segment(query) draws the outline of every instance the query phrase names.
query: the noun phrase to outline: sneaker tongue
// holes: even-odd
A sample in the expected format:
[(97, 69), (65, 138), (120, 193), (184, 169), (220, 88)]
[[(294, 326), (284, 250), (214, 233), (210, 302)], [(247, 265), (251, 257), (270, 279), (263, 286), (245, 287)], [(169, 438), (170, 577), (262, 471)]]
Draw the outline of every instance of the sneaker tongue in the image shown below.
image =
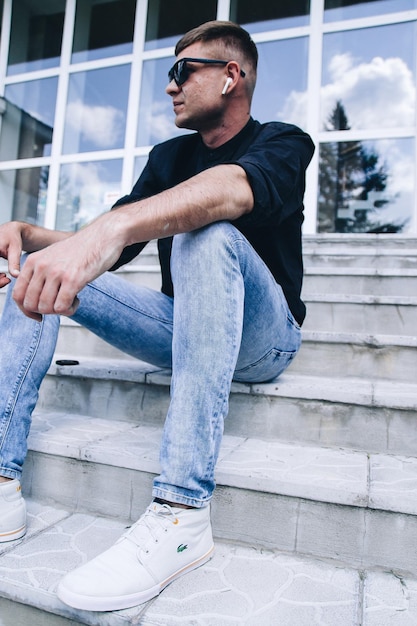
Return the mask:
[(143, 548), (150, 538), (154, 538), (159, 532), (161, 528), (165, 525), (168, 518), (173, 517), (173, 513), (168, 505), (163, 505), (153, 502), (149, 506), (145, 513), (132, 527), (124, 536)]
[(169, 505), (152, 502), (148, 509), (159, 516), (168, 517), (173, 515), (173, 511), (171, 507)]

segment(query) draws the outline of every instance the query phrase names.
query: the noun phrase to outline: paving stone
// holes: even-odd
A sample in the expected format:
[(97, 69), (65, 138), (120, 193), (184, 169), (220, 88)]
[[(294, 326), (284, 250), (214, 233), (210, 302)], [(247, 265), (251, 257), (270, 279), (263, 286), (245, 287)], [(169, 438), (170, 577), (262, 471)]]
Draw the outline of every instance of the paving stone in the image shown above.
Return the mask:
[(412, 579), (407, 579), (397, 576), (379, 572), (368, 572), (365, 579), (364, 594), (363, 626), (415, 626), (417, 623), (417, 581)]

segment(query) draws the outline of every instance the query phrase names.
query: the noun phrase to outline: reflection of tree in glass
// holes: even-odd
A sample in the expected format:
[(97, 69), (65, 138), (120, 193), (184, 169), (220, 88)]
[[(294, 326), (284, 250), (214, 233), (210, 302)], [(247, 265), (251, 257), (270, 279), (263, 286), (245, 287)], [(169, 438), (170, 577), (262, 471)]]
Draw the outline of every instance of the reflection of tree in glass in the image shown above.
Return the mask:
[[(361, 141), (324, 142), (320, 147), (319, 193), (318, 212), (318, 232), (394, 233), (403, 230), (407, 220), (398, 224), (380, 221), (380, 211), (391, 201), (385, 194), (388, 178), (387, 164), (381, 164), (378, 153), (365, 147)], [(350, 128), (344, 106), (338, 101), (328, 120), (327, 130), (349, 130)]]

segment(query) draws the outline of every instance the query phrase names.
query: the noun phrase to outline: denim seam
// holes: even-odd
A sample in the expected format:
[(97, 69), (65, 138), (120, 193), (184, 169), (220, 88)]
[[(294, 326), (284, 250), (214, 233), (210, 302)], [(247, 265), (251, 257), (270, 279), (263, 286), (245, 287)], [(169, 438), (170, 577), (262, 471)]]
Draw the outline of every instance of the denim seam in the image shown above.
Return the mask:
[(105, 296), (122, 305), (150, 319), (156, 320), (165, 324), (174, 325), (171, 319), (164, 318), (159, 316), (151, 315), (147, 311), (143, 311), (141, 308), (133, 306), (125, 301), (102, 289), (98, 287), (94, 283), (89, 283), (88, 286), (93, 289), (99, 292)]
[(19, 396), (20, 391), (27, 375), (31, 364), (33, 360), (42, 335), (44, 324), (43, 319), (41, 322), (36, 324), (32, 342), (29, 347), (27, 356), (23, 362), (17, 377), (15, 385), (11, 391), (10, 398), (5, 407), (5, 426), (0, 438), (1, 444), (0, 448), (2, 448), (4, 442), (7, 436), (10, 425)]
[[(227, 416), (226, 412), (229, 402), (230, 386), (232, 381), (236, 363), (232, 364), (229, 358), (228, 370), (223, 372), (223, 378), (220, 384), (219, 394), (215, 406), (213, 406), (213, 414), (211, 418), (211, 426), (212, 432), (220, 429), (219, 418), (221, 414), (222, 426)], [(228, 274), (227, 278), (229, 283), (229, 288), (236, 284), (231, 276), (235, 267), (238, 266), (239, 272), (243, 275), (240, 258), (235, 249), (235, 244), (243, 240), (239, 237), (233, 236), (229, 237), (229, 244), (230, 248), (228, 253), (232, 264), (231, 270)], [(236, 362), (238, 357), (236, 337), (238, 330), (236, 320), (236, 316), (231, 316), (232, 327), (232, 333), (228, 335), (234, 339), (228, 354), (236, 354)], [(207, 465), (208, 476), (213, 477), (215, 469), (215, 464), (212, 457)], [(230, 291), (235, 307), (237, 301), (236, 294), (231, 288)]]

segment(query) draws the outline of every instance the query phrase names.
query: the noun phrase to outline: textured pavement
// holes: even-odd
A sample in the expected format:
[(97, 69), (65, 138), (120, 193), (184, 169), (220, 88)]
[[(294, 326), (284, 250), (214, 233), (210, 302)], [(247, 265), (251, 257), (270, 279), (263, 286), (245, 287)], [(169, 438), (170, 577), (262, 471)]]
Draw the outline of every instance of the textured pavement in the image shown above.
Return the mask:
[[(62, 575), (112, 544), (126, 527), (121, 522), (84, 514), (73, 513), (29, 501), (29, 533), (25, 540), (3, 545), (0, 554), (0, 593), (6, 598), (29, 604), (45, 611), (43, 625), (55, 624), (55, 615), (94, 626), (124, 626), (130, 624), (145, 626), (222, 626), (233, 625), (258, 626), (415, 626), (417, 622), (417, 581), (398, 577), (388, 572), (370, 571), (362, 572), (332, 563), (217, 541), (214, 557), (208, 563), (174, 582), (154, 600), (132, 609), (110, 613), (78, 612), (62, 604), (55, 595), (55, 589)], [(10, 626), (11, 605), (5, 600), (0, 602), (0, 626)], [(14, 616), (14, 626), (23, 626), (24, 622), (18, 622)]]

